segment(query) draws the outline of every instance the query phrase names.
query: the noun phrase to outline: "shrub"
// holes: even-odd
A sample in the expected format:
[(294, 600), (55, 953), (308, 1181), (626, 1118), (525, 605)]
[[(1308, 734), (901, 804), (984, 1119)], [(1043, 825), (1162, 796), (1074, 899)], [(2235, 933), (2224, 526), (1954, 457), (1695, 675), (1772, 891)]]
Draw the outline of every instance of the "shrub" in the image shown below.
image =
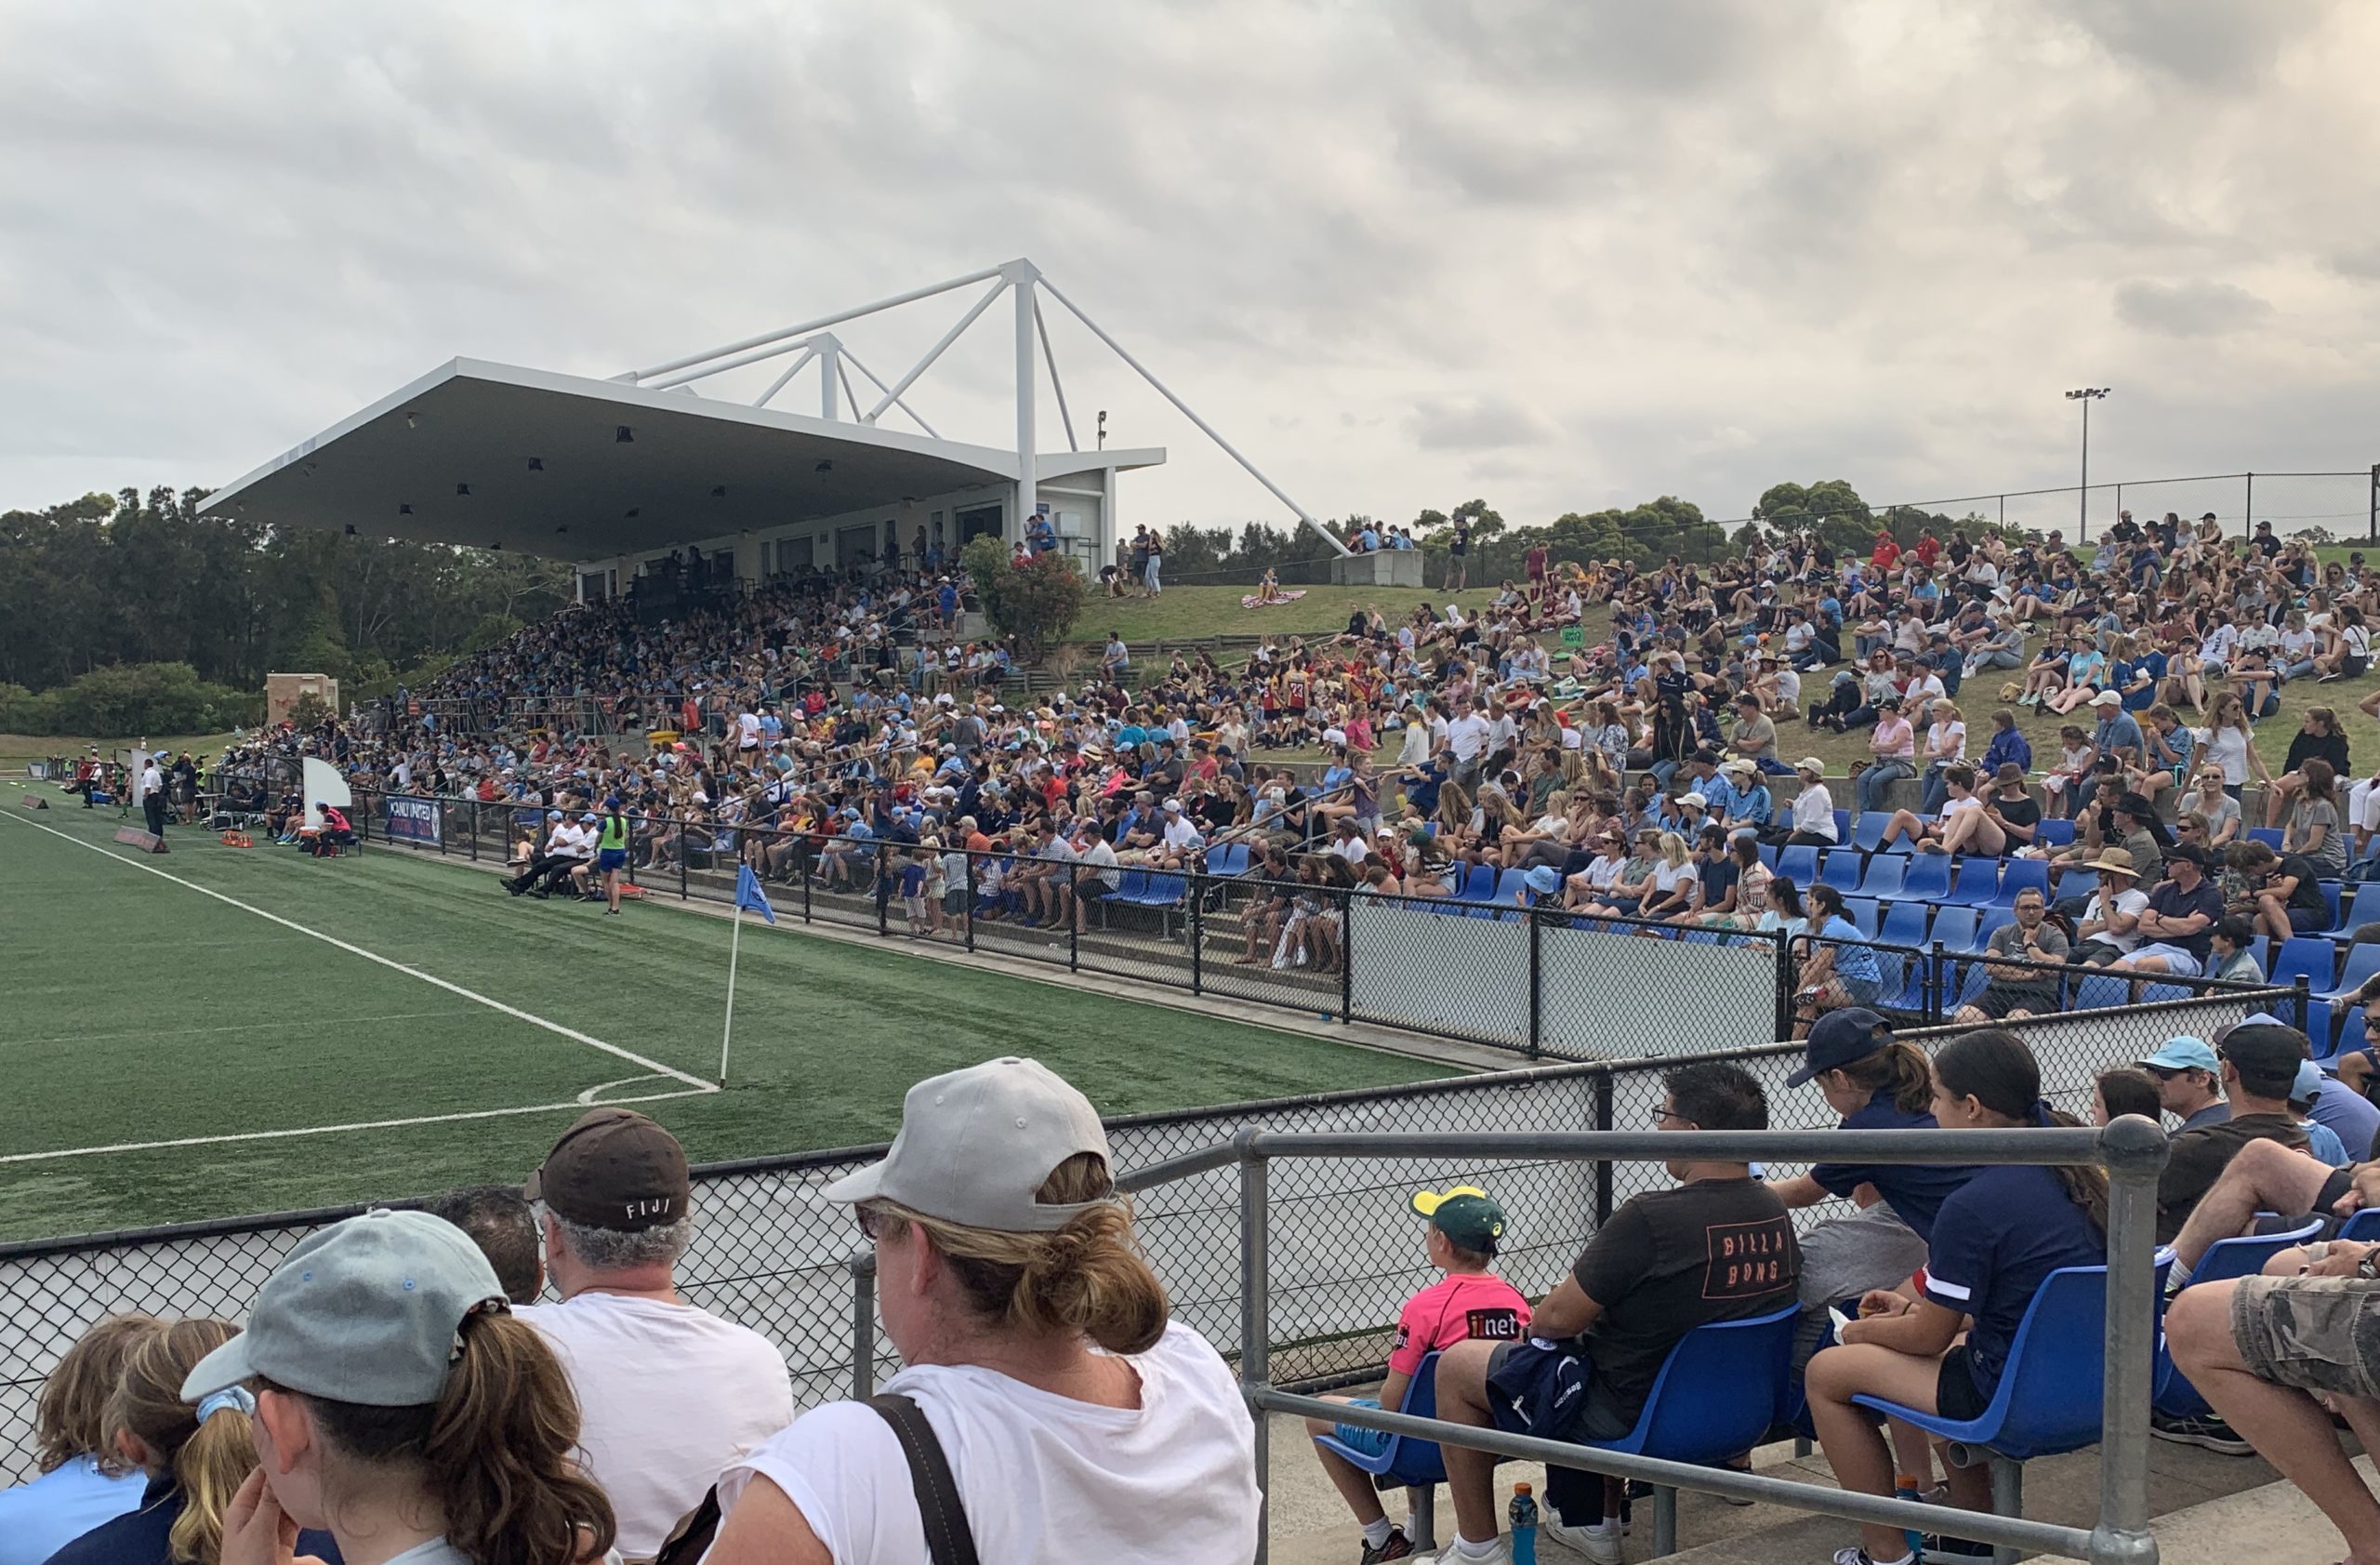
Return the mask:
[(1022, 568), (1012, 564), (1009, 547), (998, 537), (985, 535), (966, 545), (961, 561), (974, 583), (987, 618), (1001, 632), (1015, 638), (1025, 657), (1038, 663), (1048, 647), (1063, 640), (1079, 617), (1086, 596), (1083, 577), (1065, 558), (1055, 552), (1042, 554)]

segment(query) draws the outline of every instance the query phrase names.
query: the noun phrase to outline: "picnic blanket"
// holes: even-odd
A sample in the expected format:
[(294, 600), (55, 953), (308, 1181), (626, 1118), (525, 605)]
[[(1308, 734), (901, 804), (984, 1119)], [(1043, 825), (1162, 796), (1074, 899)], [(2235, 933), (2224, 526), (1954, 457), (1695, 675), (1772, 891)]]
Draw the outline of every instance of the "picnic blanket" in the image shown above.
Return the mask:
[(1292, 589), (1282, 590), (1269, 599), (1257, 594), (1244, 595), (1241, 601), (1243, 608), (1252, 608), (1293, 602), (1306, 595), (1303, 589)]

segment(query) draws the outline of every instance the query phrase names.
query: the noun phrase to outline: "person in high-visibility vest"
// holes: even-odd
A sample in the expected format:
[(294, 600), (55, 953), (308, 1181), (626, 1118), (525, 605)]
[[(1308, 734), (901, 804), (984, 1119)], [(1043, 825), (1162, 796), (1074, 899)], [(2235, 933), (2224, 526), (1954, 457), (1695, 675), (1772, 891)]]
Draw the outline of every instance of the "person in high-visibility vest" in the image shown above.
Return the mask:
[(605, 893), (607, 916), (619, 913), (621, 899), (621, 875), (628, 859), (628, 828), (621, 810), (621, 800), (615, 795), (604, 800), (604, 815), (600, 827), (597, 865)]

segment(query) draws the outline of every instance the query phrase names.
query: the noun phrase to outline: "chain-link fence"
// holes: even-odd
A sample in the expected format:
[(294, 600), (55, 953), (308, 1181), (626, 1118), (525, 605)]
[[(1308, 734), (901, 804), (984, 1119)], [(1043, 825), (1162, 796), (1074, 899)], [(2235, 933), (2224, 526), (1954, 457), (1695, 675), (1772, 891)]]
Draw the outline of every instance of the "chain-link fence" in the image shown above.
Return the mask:
[[(1297, 1160), (1275, 1171), (1275, 1377), (1311, 1387), (1370, 1379), (1382, 1370), (1398, 1307), (1433, 1275), (1404, 1200), (1410, 1189), (1470, 1181), (1496, 1193), (1510, 1219), (1501, 1270), (1532, 1297), (1551, 1289), (1604, 1217), (1632, 1195), (1663, 1185), (1662, 1173), (1646, 1163), (1506, 1162), (1484, 1167), (1445, 1159)], [(1245, 1126), (1300, 1132), (1546, 1131), (1645, 1128), (1661, 1101), (1663, 1073), (1695, 1057), (1737, 1059), (1765, 1085), (1775, 1128), (1821, 1128), (1832, 1121), (1818, 1093), (1784, 1085), (1800, 1050), (1791, 1043), (1624, 1061), (1548, 1067), (1438, 1082), (1120, 1119), (1109, 1126), (1120, 1174), (1220, 1145)], [(350, 1209), (147, 1230), (100, 1238), (0, 1245), (0, 1480), (30, 1477), (29, 1432), (39, 1385), (60, 1355), (93, 1320), (126, 1310), (240, 1318), (267, 1273), (298, 1239)], [(785, 1352), (801, 1407), (845, 1394), (853, 1374), (853, 1283), (847, 1267), (860, 1242), (845, 1211), (823, 1201), (823, 1187), (878, 1154), (872, 1147), (749, 1160), (698, 1170), (697, 1237), (679, 1273), (688, 1300), (762, 1333)], [(1230, 1352), (1238, 1335), (1238, 1192), (1231, 1168), (1159, 1186), (1139, 1200), (1141, 1240), (1183, 1320)], [(2283, 991), (2267, 989), (2010, 1023), (2036, 1052), (2052, 1102), (2087, 1116), (2093, 1079), (2101, 1068), (2135, 1059), (2175, 1032), (2211, 1037)], [(1961, 1029), (1906, 1034), (1929, 1045)]]

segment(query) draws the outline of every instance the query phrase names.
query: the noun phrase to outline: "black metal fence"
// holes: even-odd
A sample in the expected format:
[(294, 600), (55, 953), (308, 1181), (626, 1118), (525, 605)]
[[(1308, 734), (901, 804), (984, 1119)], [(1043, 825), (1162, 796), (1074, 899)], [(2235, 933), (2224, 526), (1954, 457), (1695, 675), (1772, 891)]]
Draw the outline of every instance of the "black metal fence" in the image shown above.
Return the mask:
[[(1511, 1218), (1501, 1270), (1532, 1296), (1550, 1290), (1599, 1223), (1630, 1196), (1660, 1184), (1660, 1172), (1642, 1163), (1511, 1162), (1488, 1166), (1421, 1159), (1300, 1162), (1276, 1171), (1275, 1378), (1313, 1389), (1378, 1375), (1399, 1306), (1432, 1276), (1404, 1197), (1410, 1188), (1472, 1181), (1496, 1193)], [(59, 1357), (93, 1320), (126, 1310), (241, 1318), (264, 1277), (297, 1240), (351, 1208), (204, 1223), (87, 1238), (0, 1245), (0, 1482), (30, 1476), (29, 1429), (39, 1386)], [(1118, 1119), (1109, 1126), (1120, 1174), (1211, 1147), (1245, 1126), (1294, 1131), (1555, 1131), (1645, 1128), (1662, 1100), (1662, 1074), (1690, 1057), (1738, 1059), (1765, 1085), (1777, 1128), (1819, 1128), (1832, 1121), (1817, 1091), (1785, 1087), (1799, 1047), (1773, 1044), (1647, 1059), (1544, 1067), (1431, 1083)], [(853, 1382), (853, 1294), (848, 1264), (859, 1246), (846, 1211), (822, 1200), (824, 1186), (879, 1153), (866, 1147), (746, 1160), (697, 1170), (697, 1238), (679, 1274), (687, 1299), (768, 1335), (787, 1356), (801, 1407), (841, 1396)], [(1236, 1192), (1226, 1170), (1152, 1189), (1139, 1201), (1140, 1236), (1182, 1319), (1229, 1352), (1239, 1328)], [(2258, 995), (2239, 993), (2046, 1017), (2012, 1024), (2034, 1046), (2052, 1101), (2087, 1116), (2093, 1076), (2108, 1065), (2135, 1058), (2175, 1031), (2209, 1037), (2260, 1005)], [(1950, 1033), (1908, 1034), (1925, 1044)]]

